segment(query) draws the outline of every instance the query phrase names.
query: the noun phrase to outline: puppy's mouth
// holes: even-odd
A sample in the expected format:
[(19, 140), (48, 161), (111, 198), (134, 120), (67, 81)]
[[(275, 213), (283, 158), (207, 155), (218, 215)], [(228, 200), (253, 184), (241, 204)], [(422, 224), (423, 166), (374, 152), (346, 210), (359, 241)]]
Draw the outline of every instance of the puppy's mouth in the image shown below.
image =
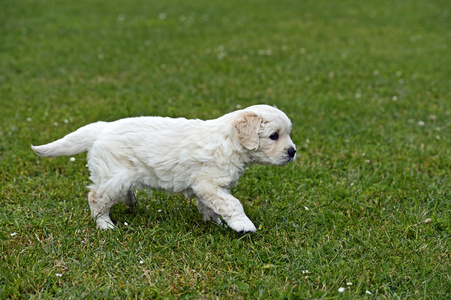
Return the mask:
[(296, 155), (290, 156), (291, 155), (286, 155), (283, 159), (282, 161), (275, 165), (277, 165), (282, 166), (290, 163), (294, 161), (296, 157)]
[(289, 164), (289, 163), (294, 161), (295, 160), (295, 156), (293, 157), (287, 157), (286, 160), (281, 164), (284, 165)]
[(295, 147), (290, 147), (279, 154), (279, 156), (273, 157), (267, 155), (259, 156), (261, 155), (256, 155), (253, 159), (253, 163), (258, 163), (275, 166), (282, 166), (294, 161), (296, 157), (296, 151)]

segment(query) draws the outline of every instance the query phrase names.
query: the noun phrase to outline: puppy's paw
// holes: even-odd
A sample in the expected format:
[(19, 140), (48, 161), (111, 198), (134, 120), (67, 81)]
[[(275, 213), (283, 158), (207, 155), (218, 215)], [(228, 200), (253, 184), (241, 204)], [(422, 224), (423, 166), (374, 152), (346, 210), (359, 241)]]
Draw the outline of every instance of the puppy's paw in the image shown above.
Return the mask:
[(206, 222), (210, 221), (214, 222), (218, 224), (220, 224), (222, 223), (218, 215), (212, 211), (210, 212), (204, 212), (202, 216), (203, 220)]
[(232, 219), (227, 222), (228, 226), (234, 230), (241, 233), (248, 233), (257, 231), (255, 226), (250, 220), (247, 216), (240, 216)]
[(111, 219), (110, 222), (100, 218), (96, 220), (97, 228), (97, 229), (102, 230), (109, 230), (114, 229), (117, 227), (112, 223)]
[(219, 217), (218, 215), (216, 216), (215, 216), (211, 218), (205, 218), (205, 217), (204, 215), (203, 220), (207, 222), (211, 222), (215, 223), (219, 225), (225, 225)]

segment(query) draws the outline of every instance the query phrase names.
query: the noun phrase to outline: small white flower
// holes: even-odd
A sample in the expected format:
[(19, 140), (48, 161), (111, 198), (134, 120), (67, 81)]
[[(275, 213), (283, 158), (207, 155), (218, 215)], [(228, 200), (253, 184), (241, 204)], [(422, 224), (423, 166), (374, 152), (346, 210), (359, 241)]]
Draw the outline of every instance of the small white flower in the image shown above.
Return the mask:
[(348, 286), (352, 286), (354, 284), (352, 282), (348, 282), (346, 283)]
[(424, 220), (424, 224), (425, 222), (427, 224), (431, 222), (431, 220), (432, 219), (428, 218)]
[(58, 126), (58, 122), (54, 122), (53, 126), (54, 124), (54, 126)]
[(429, 118), (429, 120), (436, 120), (436, 116), (434, 115), (430, 115)]
[(12, 237), (18, 235), (16, 234), (18, 233), (14, 232), (9, 235)]
[(340, 287), (338, 290), (338, 292), (342, 293), (346, 290), (345, 289), (344, 287)]
[(310, 209), (306, 206), (303, 208), (308, 211)]
[(126, 226), (130, 225), (126, 222), (124, 222), (124, 225)]
[(62, 274), (60, 273), (56, 273), (55, 276), (58, 277), (62, 277)]
[(28, 122), (31, 122), (32, 120), (31, 116), (30, 118), (29, 116), (27, 119)]
[(398, 99), (398, 97), (397, 96), (393, 96), (392, 99), (393, 101), (397, 101)]
[(158, 210), (156, 211), (161, 212), (163, 210)]
[(70, 161), (72, 161), (72, 162), (76, 160), (75, 157), (70, 157)]
[(310, 273), (309, 270), (304, 270), (303, 269), (302, 274), (309, 274)]
[(418, 120), (418, 125), (420, 126), (424, 126), (425, 124), (425, 122), (420, 120), (419, 122)]
[(69, 120), (68, 119), (64, 119), (64, 121), (62, 121), (66, 124), (70, 123), (69, 122)]
[(159, 16), (160, 21), (161, 20), (165, 20), (167, 16), (165, 13), (160, 13)]
[(140, 260), (139, 263), (142, 264), (145, 262), (142, 260)]
[(371, 295), (373, 294), (369, 291), (367, 289), (365, 293), (369, 295)]
[(260, 225), (258, 229), (261, 230), (262, 229), (262, 225)]

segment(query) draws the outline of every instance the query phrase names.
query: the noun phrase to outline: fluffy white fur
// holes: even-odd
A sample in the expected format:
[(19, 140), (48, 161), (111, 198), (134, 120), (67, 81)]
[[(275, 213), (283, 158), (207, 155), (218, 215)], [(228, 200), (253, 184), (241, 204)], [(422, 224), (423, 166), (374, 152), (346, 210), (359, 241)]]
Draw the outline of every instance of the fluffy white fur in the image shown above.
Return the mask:
[(87, 151), (87, 157), (92, 183), (88, 198), (92, 215), (100, 229), (115, 228), (108, 214), (111, 207), (121, 201), (130, 206), (136, 202), (133, 188), (153, 188), (184, 194), (188, 197), (196, 197), (198, 208), (204, 219), (221, 223), (219, 216), (234, 230), (240, 232), (253, 232), (257, 229), (246, 215), (240, 202), (230, 194), (230, 189), (236, 185), (246, 166), (259, 163), (273, 165), (284, 165), (294, 160), (296, 151), (290, 136), (291, 122), (285, 114), (276, 108), (265, 105), (255, 105), (212, 120), (189, 120), (182, 118), (144, 117), (128, 118), (112, 122), (98, 122), (87, 125), (54, 142), (44, 145), (31, 147), (39, 156), (65, 156)]

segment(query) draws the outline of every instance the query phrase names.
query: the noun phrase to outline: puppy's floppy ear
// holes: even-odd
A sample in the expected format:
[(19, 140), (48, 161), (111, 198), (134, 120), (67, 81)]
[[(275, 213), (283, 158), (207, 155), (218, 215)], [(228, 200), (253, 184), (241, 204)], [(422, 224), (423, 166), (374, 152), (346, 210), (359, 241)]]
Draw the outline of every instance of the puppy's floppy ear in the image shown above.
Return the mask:
[(262, 123), (262, 119), (255, 114), (251, 113), (244, 113), (235, 121), (233, 125), (238, 139), (243, 146), (249, 150), (257, 150), (259, 146), (259, 140), (258, 131)]

